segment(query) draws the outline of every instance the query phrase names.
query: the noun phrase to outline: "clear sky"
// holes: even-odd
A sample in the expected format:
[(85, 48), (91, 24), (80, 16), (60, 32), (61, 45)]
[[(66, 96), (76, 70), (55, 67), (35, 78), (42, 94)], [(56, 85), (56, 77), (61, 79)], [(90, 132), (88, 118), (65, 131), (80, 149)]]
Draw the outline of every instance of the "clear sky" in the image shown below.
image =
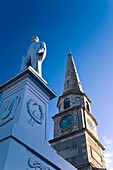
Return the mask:
[(43, 63), (43, 78), (47, 81), (49, 86), (57, 93), (58, 97), (50, 102), (49, 107), (49, 138), (52, 138), (52, 132), (51, 128), (53, 125), (51, 118), (58, 111), (56, 106), (58, 98), (62, 94), (63, 90), (66, 66), (67, 62), (67, 48), (70, 47), (73, 55), (82, 84), (84, 90), (92, 102), (92, 113), (96, 118), (99, 124), (98, 127), (99, 138), (106, 148), (106, 161), (108, 165), (108, 170), (113, 170), (113, 95), (113, 0), (39, 0), (2, 0), (0, 2), (0, 84), (4, 82), (19, 72), (23, 55), (26, 55), (27, 49), (31, 42), (31, 37), (36, 34), (41, 40), (46, 42), (47, 46), (47, 56)]

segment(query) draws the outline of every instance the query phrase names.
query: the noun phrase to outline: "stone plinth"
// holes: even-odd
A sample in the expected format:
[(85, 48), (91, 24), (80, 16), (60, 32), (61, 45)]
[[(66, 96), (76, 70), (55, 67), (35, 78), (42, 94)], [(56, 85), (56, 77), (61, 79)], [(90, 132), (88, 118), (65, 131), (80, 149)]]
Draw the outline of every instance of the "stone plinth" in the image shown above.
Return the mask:
[(75, 168), (62, 158), (57, 155), (56, 151), (49, 146), (48, 141), (48, 102), (57, 95), (50, 89), (45, 81), (39, 77), (36, 71), (31, 67), (12, 78), (0, 86), (0, 93), (2, 93), (2, 98), (0, 104), (0, 170), (29, 170), (42, 169), (44, 170), (65, 169), (69, 170), (70, 169), (74, 170)]

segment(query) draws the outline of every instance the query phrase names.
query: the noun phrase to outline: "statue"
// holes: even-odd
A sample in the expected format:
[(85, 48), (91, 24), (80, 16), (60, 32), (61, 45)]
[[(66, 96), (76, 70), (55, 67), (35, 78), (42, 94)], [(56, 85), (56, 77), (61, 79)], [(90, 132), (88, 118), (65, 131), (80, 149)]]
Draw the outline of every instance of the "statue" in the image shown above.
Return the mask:
[(46, 56), (46, 45), (43, 41), (39, 41), (39, 38), (37, 36), (33, 36), (32, 39), (32, 43), (29, 47), (27, 53), (28, 54), (24, 57), (23, 58), (21, 68), (20, 72), (21, 71), (22, 71), (26, 69), (30, 66), (36, 71), (37, 71), (38, 75), (41, 77), (42, 77), (42, 73), (41, 66), (42, 68), (42, 63)]

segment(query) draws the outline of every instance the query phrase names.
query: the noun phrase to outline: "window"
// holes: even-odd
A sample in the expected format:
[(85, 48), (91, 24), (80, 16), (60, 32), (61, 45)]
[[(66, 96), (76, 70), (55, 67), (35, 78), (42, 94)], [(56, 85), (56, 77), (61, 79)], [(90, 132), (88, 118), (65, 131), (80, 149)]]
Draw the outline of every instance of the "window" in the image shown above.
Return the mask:
[(64, 109), (71, 107), (70, 106), (70, 102), (69, 98), (66, 98), (64, 101)]
[(89, 112), (90, 111), (88, 102), (86, 100), (86, 108)]

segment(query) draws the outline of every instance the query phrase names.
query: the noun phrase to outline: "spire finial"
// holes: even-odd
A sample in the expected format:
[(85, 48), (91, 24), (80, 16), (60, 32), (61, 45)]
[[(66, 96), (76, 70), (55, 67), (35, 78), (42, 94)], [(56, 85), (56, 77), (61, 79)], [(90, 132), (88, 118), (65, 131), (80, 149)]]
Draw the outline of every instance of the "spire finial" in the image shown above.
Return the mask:
[(72, 49), (68, 48), (68, 54), (71, 54), (71, 50)]

